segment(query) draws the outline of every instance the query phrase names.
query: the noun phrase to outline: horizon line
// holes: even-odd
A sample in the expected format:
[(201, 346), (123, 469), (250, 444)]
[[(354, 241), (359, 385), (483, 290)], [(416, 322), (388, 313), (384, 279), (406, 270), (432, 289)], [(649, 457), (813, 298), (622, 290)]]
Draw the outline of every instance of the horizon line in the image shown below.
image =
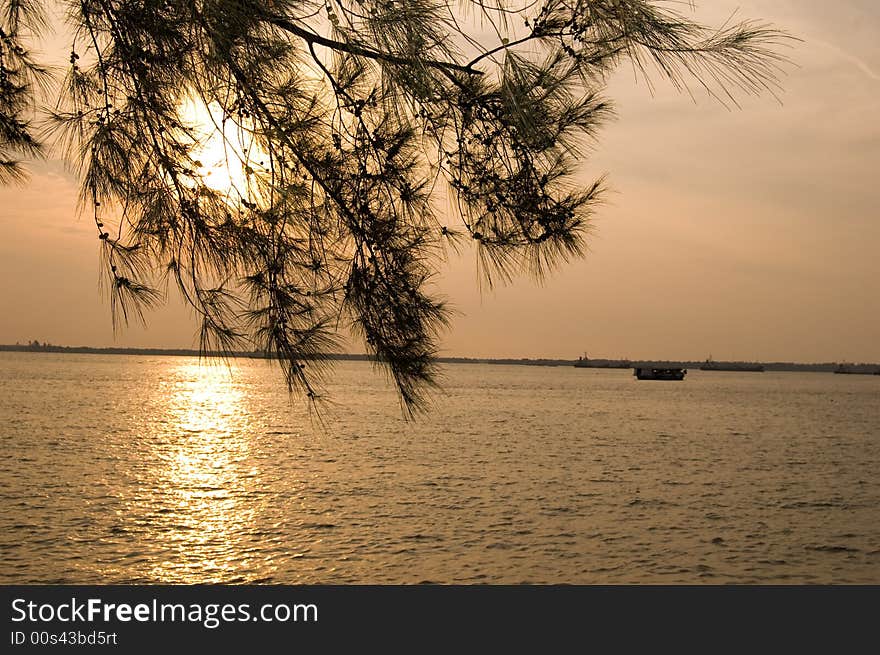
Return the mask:
[[(57, 352), (72, 351), (80, 354), (139, 355), (154, 355), (204, 357), (211, 358), (242, 357), (276, 359), (272, 353), (263, 350), (241, 351), (208, 351), (192, 348), (144, 347), (109, 346), (104, 347), (90, 346), (67, 346), (35, 342), (25, 344), (0, 344), (0, 351), (11, 352)], [(709, 361), (716, 364), (760, 364), (767, 366), (825, 367), (830, 366), (871, 367), (880, 367), (879, 363), (846, 361), (804, 362), (777, 360), (773, 361), (745, 360), (686, 359), (620, 358), (600, 358), (588, 360), (597, 363), (632, 364), (659, 363), (676, 363), (690, 366), (703, 364)], [(436, 355), (436, 361), (443, 363), (479, 363), (526, 364), (530, 363), (554, 365), (571, 365), (581, 358), (543, 357), (518, 357), (514, 356), (494, 357), (486, 357), (455, 355)], [(329, 352), (320, 354), (320, 358), (335, 359), (363, 360), (370, 361), (376, 359), (375, 355), (360, 353)], [(590, 367), (585, 368), (602, 368), (602, 366)]]

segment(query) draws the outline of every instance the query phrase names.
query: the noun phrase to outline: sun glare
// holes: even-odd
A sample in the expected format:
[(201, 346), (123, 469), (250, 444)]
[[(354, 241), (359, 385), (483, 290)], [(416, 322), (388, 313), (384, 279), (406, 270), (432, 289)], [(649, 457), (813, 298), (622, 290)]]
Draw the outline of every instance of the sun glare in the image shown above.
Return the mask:
[(183, 121), (193, 129), (197, 142), (194, 146), (192, 156), (197, 164), (197, 171), (206, 186), (235, 200), (243, 198), (253, 201), (259, 194), (254, 176), (264, 173), (262, 162), (268, 157), (246, 130), (224, 114), (219, 105), (214, 102), (207, 106), (201, 99), (188, 99), (181, 107), (180, 114)]

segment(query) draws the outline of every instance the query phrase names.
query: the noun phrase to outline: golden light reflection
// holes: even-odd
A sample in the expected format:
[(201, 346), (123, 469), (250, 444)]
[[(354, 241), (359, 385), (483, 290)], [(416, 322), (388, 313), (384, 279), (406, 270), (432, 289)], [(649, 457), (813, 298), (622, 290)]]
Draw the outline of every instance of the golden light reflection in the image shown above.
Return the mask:
[(149, 579), (184, 583), (245, 581), (245, 571), (254, 569), (248, 558), (249, 550), (242, 540), (252, 533), (260, 503), (252, 494), (256, 472), (250, 465), (251, 437), (248, 430), (248, 413), (243, 403), (243, 394), (229, 370), (221, 366), (214, 367), (185, 363), (171, 371), (165, 394), (167, 398), (166, 438), (157, 440), (156, 468), (149, 477), (157, 481), (152, 519), (156, 524), (154, 529), (164, 554), (151, 560), (152, 566), (146, 574)]

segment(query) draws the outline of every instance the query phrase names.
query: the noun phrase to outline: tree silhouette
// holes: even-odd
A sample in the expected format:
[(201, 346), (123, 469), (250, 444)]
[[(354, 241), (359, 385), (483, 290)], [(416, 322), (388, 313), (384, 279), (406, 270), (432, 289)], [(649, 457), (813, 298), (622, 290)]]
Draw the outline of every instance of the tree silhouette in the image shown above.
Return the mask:
[[(62, 147), (82, 181), (81, 203), (94, 214), (115, 320), (141, 319), (173, 283), (201, 317), (201, 345), (211, 351), (259, 348), (279, 358), (290, 388), (318, 396), (322, 357), (334, 347), (340, 326), (360, 334), (370, 352), (389, 369), (408, 411), (419, 406), (433, 380), (437, 335), (448, 319), (444, 304), (426, 289), (447, 244), (473, 239), (488, 282), (505, 281), (523, 269), (537, 276), (580, 254), (602, 181), (580, 186), (571, 178), (585, 145), (612, 111), (602, 94), (608, 74), (625, 61), (644, 74), (653, 69), (682, 89), (700, 88), (728, 103), (739, 93), (773, 92), (782, 58), (777, 51), (784, 34), (750, 21), (712, 30), (667, 7), (683, 4), (629, 0), (76, 0), (67, 2), (72, 48), (58, 103), (48, 113), (52, 139)], [(38, 0), (3, 0), (0, 60), (0, 176), (20, 176), (14, 154), (32, 156), (40, 150), (29, 116), (46, 71), (30, 60), (25, 44), (46, 29), (45, 5)], [(220, 142), (224, 166), (201, 162), (207, 141)], [(226, 169), (227, 184), (211, 182)]]

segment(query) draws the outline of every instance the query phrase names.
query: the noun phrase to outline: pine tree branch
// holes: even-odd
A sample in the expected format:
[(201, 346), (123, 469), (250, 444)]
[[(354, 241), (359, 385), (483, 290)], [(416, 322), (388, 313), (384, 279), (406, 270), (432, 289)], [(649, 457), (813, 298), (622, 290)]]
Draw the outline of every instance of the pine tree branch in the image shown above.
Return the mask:
[(482, 71), (476, 70), (468, 66), (457, 64), (458, 63), (416, 58), (409, 58), (382, 52), (325, 37), (305, 29), (281, 17), (273, 16), (267, 18), (269, 23), (301, 38), (308, 43), (320, 45), (334, 50), (381, 61), (403, 65), (421, 65), (446, 71), (457, 71), (481, 76)]

